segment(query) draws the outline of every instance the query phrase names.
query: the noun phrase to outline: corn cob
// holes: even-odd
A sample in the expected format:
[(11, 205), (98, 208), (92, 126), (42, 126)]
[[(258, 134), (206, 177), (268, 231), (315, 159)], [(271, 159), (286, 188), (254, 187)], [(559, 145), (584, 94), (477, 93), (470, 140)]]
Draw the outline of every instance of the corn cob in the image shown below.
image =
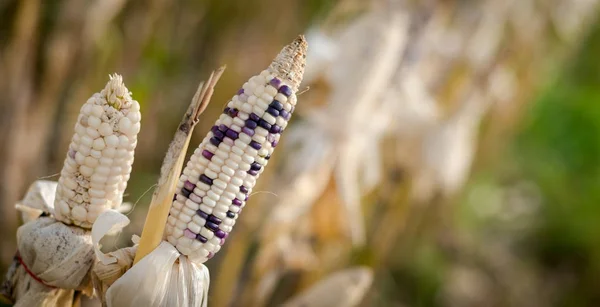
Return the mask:
[(55, 218), (67, 224), (73, 224), (89, 229), (99, 214), (108, 209), (115, 209), (120, 206), (125, 188), (130, 175), (134, 158), (134, 150), (137, 144), (137, 135), (140, 130), (140, 124), (141, 116), (139, 102), (132, 100), (130, 93), (123, 83), (121, 76), (114, 74), (110, 79), (105, 88), (99, 93), (95, 93), (82, 107), (75, 127), (75, 131), (59, 178), (55, 201)]
[(267, 164), (288, 122), (296, 104), (296, 93), (304, 71), (307, 44), (301, 35), (294, 42), (283, 49), (268, 68), (258, 75), (251, 77), (228, 103), (223, 113), (189, 160), (179, 180), (165, 230), (166, 239), (183, 254), (188, 256), (192, 261), (203, 262), (212, 257), (221, 247), (231, 231), (257, 180)]

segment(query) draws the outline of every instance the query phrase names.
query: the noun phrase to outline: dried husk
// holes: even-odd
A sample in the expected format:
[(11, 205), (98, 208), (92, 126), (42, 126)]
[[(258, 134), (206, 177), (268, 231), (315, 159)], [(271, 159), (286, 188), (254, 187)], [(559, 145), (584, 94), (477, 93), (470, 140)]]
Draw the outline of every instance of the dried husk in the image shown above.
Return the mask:
[(80, 292), (91, 296), (93, 290), (89, 274), (94, 261), (94, 254), (90, 232), (75, 226), (68, 226), (50, 216), (36, 218), (35, 212), (41, 214), (53, 211), (53, 197), (56, 187), (56, 183), (48, 181), (36, 181), (32, 185), (19, 208), (24, 214), (23, 218), (30, 221), (19, 227), (17, 234), (18, 256), (30, 272), (44, 283), (37, 281), (25, 268), (16, 256), (12, 268), (8, 273), (2, 288), (2, 293), (13, 301), (16, 306), (72, 306)]

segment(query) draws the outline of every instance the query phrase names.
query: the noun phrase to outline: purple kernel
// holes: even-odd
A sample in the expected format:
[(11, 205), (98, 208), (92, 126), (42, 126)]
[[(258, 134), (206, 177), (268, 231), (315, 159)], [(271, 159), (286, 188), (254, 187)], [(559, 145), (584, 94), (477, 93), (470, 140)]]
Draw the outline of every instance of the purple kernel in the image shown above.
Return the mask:
[(255, 129), (258, 125), (259, 124), (255, 121), (251, 119), (247, 119), (245, 122), (245, 126), (249, 128), (250, 129)]
[(256, 171), (260, 170), (262, 166), (257, 162), (253, 162), (251, 165), (251, 170), (256, 170)]
[(177, 194), (174, 194), (173, 200), (174, 202), (177, 198)]
[(189, 198), (190, 195), (192, 191), (189, 190), (184, 187), (184, 188), (181, 189), (181, 194), (187, 198)]
[(270, 80), (269, 84), (276, 88), (276, 89), (280, 87), (281, 82), (278, 78), (274, 78)]
[(267, 135), (267, 141), (272, 142), (276, 139), (275, 138), (274, 134), (270, 133)]
[(280, 116), (287, 121), (289, 120), (291, 116), (289, 112), (285, 110), (281, 110), (280, 112)]
[(248, 188), (242, 185), (241, 187), (240, 185), (240, 192), (244, 193), (248, 193)]
[(74, 159), (75, 159), (76, 151), (72, 149), (71, 148), (68, 152), (68, 156)]
[(238, 134), (237, 132), (231, 129), (228, 129), (226, 133), (224, 134), (228, 137), (233, 140), (237, 139), (239, 135)]
[(258, 175), (258, 171), (254, 170), (249, 170), (247, 173), (253, 176), (257, 176)]
[(215, 132), (220, 130), (218, 130), (218, 126), (214, 125), (216, 126), (214, 126), (211, 128), (211, 132), (215, 133)]
[(199, 179), (202, 182), (208, 185), (212, 185), (213, 182), (211, 178), (210, 178), (204, 174), (202, 174)]
[(271, 143), (272, 147), (276, 147), (278, 145), (278, 141), (276, 140)]
[(255, 133), (255, 131), (247, 127), (244, 127), (240, 130), (242, 130), (242, 132), (250, 136), (253, 136)]
[(251, 141), (249, 145), (253, 148), (257, 150), (260, 150), (262, 148), (261, 144), (255, 141)]
[(208, 216), (208, 221), (212, 222), (218, 225), (219, 224), (223, 221), (217, 217), (213, 215), (209, 215), (211, 216)]
[(270, 130), (271, 126), (271, 124), (269, 124), (266, 120), (262, 119), (261, 118), (258, 122), (258, 125), (263, 128), (267, 130), (267, 131)]
[(279, 116), (279, 111), (272, 107), (268, 107), (267, 111), (265, 111), (275, 117)]
[(191, 182), (186, 180), (186, 182), (184, 184), (184, 188), (186, 188), (188, 190), (193, 191), (195, 187), (195, 184), (191, 183)]
[(208, 160), (211, 160), (214, 155), (214, 154), (207, 150), (203, 150), (202, 155), (204, 157)]
[(239, 111), (237, 108), (233, 108), (231, 109), (226, 113), (231, 117), (236, 117), (238, 115)]
[(271, 155), (268, 155), (264, 157), (267, 161), (268, 160), (271, 158)]
[(224, 124), (220, 124), (218, 129), (222, 132), (226, 132), (229, 128), (225, 125)]
[(218, 225), (212, 222), (208, 221), (207, 220), (204, 226), (209, 229), (213, 231), (216, 231), (218, 229)]
[(195, 239), (197, 235), (187, 228), (184, 231), (184, 235), (189, 238), (191, 239)]
[(236, 216), (234, 212), (230, 211), (227, 211), (226, 215), (228, 218), (232, 218), (232, 219), (236, 217), (234, 216)]
[(250, 119), (256, 122), (260, 120), (260, 117), (254, 113), (251, 113), (249, 116)]
[(227, 237), (227, 233), (222, 230), (219, 229), (214, 232), (214, 233), (216, 237), (221, 238), (225, 238)]
[(215, 137), (213, 137), (210, 139), (210, 143), (214, 145), (214, 146), (218, 146), (221, 142), (221, 140)]
[(210, 259), (215, 255), (211, 252), (209, 252), (207, 256), (207, 259)]
[(189, 199), (195, 203), (200, 204), (202, 201), (202, 197), (201, 197), (194, 193), (192, 193), (189, 195)]
[(207, 238), (206, 238), (203, 236), (199, 234), (197, 234), (196, 239), (203, 243), (206, 243), (208, 241)]
[(282, 111), (283, 109), (283, 104), (277, 100), (274, 100), (270, 103), (269, 107), (271, 107), (278, 111)]
[(236, 205), (237, 206), (241, 206), (242, 204), (242, 203), (239, 199), (235, 198), (234, 198), (232, 202), (232, 204)]
[(225, 240), (224, 238), (220, 238), (220, 243), (218, 243), (222, 246), (223, 244), (224, 246)]
[(208, 214), (204, 212), (201, 210), (197, 210), (196, 213), (202, 218), (206, 220), (208, 218)]
[[(249, 198), (249, 195), (246, 195), (245, 198), (244, 202), (245, 200), (246, 202)], [(240, 211), (241, 213), (241, 208)]]
[(292, 95), (292, 91), (290, 87), (286, 85), (284, 85), (279, 88), (279, 92), (288, 97)]
[(281, 133), (281, 127), (277, 125), (272, 125), (271, 129), (270, 130), (271, 133), (275, 133), (276, 134)]
[(229, 114), (227, 113), (231, 110), (230, 109), (229, 107), (226, 107), (223, 112), (225, 114)]
[(222, 140), (225, 135), (225, 133), (220, 131), (217, 131), (213, 133), (215, 137), (221, 140)]
[(244, 89), (242, 88), (238, 90), (237, 95), (245, 94), (244, 93)]

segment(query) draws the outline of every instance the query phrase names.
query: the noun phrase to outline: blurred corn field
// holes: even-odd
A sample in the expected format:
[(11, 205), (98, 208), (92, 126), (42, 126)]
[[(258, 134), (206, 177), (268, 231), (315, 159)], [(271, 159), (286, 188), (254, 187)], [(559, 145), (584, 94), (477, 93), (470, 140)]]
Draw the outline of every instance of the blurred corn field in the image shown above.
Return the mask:
[(586, 306), (599, 304), (600, 228), (595, 221), (599, 208), (600, 106), (600, 67), (596, 59), (600, 47), (599, 0), (506, 0), (291, 1), (55, 0), (0, 0), (0, 166), (1, 266), (4, 270), (15, 252), (15, 229), (20, 225), (14, 206), (34, 178), (57, 178), (79, 108), (112, 72), (119, 72), (141, 106), (142, 122), (133, 170), (125, 200), (137, 204), (129, 215), (133, 224), (112, 245), (127, 246), (132, 233), (139, 235), (151, 195), (144, 193), (156, 182), (161, 161), (172, 135), (199, 81), (222, 63), (228, 66), (191, 144), (198, 144), (228, 100), (248, 77), (259, 72), (286, 42), (303, 32), (309, 40), (308, 66), (295, 118), (259, 183), (224, 250), (208, 263), (212, 276), (209, 304), (213, 306), (401, 306)]

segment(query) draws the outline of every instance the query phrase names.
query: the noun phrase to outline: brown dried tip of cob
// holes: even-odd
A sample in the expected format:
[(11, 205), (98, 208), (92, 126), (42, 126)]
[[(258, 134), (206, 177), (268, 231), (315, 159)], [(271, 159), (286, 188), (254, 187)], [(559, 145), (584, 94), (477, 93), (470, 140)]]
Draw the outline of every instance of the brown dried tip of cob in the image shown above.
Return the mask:
[(283, 48), (274, 60), (269, 67), (269, 70), (277, 77), (290, 84), (294, 92), (297, 91), (302, 80), (305, 68), (307, 49), (308, 45), (304, 35), (299, 35), (292, 43)]

